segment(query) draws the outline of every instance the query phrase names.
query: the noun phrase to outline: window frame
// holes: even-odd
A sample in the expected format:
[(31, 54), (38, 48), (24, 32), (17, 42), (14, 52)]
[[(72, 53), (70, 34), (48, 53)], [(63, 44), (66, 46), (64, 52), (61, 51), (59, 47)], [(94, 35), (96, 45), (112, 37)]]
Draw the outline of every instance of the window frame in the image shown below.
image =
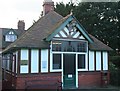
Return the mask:
[[(63, 54), (76, 54), (76, 64), (77, 68), (76, 66), (76, 71), (88, 71), (88, 57), (87, 59), (88, 55), (88, 41), (84, 40), (76, 40), (72, 39), (74, 40), (64, 39), (55, 39), (51, 41), (50, 48), (51, 48), (50, 51), (50, 72), (62, 72), (63, 70)], [(86, 49), (87, 47), (86, 52), (68, 52), (56, 51), (52, 51), (52, 45), (53, 41), (60, 41), (58, 40), (63, 41), (81, 41), (86, 42)], [(53, 69), (53, 54), (61, 54), (61, 69)], [(84, 54), (85, 56), (85, 69), (78, 69), (78, 55), (80, 54)]]
[[(87, 52), (87, 44), (88, 46), (87, 41), (75, 40), (74, 41), (72, 40), (62, 40), (64, 41), (60, 40), (53, 40), (51, 44), (53, 45), (51, 47), (53, 52)], [(71, 50), (72, 50), (74, 51), (70, 51), (68, 50), (71, 46)], [(76, 42), (76, 46), (74, 45)], [(81, 43), (78, 42), (82, 41), (81, 42)], [(70, 42), (70, 46), (69, 44)], [(54, 44), (54, 48), (53, 46)], [(53, 41), (54, 41), (54, 42), (53, 43)], [(65, 44), (66, 44), (66, 45), (65, 46)], [(80, 47), (80, 45), (81, 45), (81, 46)]]
[[(56, 69), (54, 70), (58, 69), (58, 70), (62, 68), (61, 62), (62, 58), (62, 54), (54, 54), (53, 52), (53, 65), (52, 69)], [(54, 67), (55, 63), (54, 57), (55, 55), (59, 55), (60, 56), (60, 60), (56, 60), (59, 61), (60, 67), (58, 65), (59, 68)], [(57, 62), (57, 64), (58, 64), (58, 63)]]
[(17, 38), (17, 36), (13, 31), (9, 31), (5, 36), (5, 41), (8, 42), (14, 42)]

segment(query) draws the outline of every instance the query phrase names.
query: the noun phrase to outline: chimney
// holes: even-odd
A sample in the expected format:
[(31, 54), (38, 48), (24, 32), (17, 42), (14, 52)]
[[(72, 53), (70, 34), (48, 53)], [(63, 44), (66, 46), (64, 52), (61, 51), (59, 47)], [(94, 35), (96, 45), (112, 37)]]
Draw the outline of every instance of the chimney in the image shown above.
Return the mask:
[(25, 24), (24, 20), (19, 20), (18, 23), (18, 30), (25, 30)]
[(51, 0), (44, 0), (43, 5), (43, 15), (46, 15), (48, 12), (53, 11), (54, 11), (54, 2)]

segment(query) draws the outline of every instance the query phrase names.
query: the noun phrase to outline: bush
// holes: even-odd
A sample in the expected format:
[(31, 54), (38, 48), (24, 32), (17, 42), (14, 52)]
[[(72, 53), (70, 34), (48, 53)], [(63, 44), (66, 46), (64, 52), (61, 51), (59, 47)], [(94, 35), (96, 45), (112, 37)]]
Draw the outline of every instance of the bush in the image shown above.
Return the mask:
[(111, 85), (120, 86), (120, 76), (119, 78), (120, 74), (120, 69), (117, 68), (116, 65), (111, 62), (110, 63), (110, 83)]
[(120, 56), (111, 56), (110, 58), (110, 62), (112, 62), (116, 67), (120, 69)]

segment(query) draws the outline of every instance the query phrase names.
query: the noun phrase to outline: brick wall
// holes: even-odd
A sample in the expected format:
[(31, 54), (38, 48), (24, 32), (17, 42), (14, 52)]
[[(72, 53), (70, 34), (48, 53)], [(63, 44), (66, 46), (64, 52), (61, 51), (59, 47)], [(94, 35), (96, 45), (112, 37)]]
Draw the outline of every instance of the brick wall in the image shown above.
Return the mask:
[[(6, 74), (7, 82), (5, 79), (3, 83), (4, 87), (8, 89), (9, 88), (11, 88), (11, 84), (16, 82), (16, 86), (15, 84), (16, 89), (24, 89), (28, 88), (28, 89), (32, 87), (32, 88), (36, 88), (36, 89), (38, 88), (34, 86), (36, 85), (37, 87), (38, 85), (39, 89), (47, 89), (45, 88), (52, 89), (50, 88), (55, 89), (56, 89), (56, 88), (55, 84), (59, 81), (61, 81), (62, 74), (60, 73), (41, 73), (37, 74), (27, 74), (17, 75), (17, 77), (18, 78), (14, 79), (15, 78), (11, 79), (11, 75), (10, 74)], [(79, 88), (88, 88), (86, 87), (90, 88), (95, 87), (106, 86), (101, 84), (104, 84), (104, 82), (101, 82), (101, 72), (79, 72), (78, 75), (79, 73), (78, 78), (78, 82)], [(109, 82), (109, 71), (108, 73), (108, 84)]]
[(78, 80), (79, 84), (78, 83), (79, 87), (79, 88), (83, 88), (92, 87), (100, 87), (101, 85), (101, 72), (79, 72)]
[(4, 70), (3, 73), (5, 76), (3, 80), (2, 81), (2, 87), (3, 91), (5, 89), (10, 89), (15, 88), (16, 78), (14, 75), (14, 74), (11, 73), (11, 71), (7, 71), (4, 73)]
[(48, 86), (51, 86), (51, 88), (50, 89), (53, 88), (54, 89), (54, 87), (52, 87), (52, 86), (55, 86), (56, 83), (57, 83), (57, 81), (61, 81), (61, 73), (27, 74), (26, 75), (20, 75), (17, 77), (17, 84), (16, 84), (16, 89), (26, 89), (26, 88), (29, 89), (29, 88), (36, 88), (36, 89), (39, 88), (39, 89), (46, 89), (47, 88), (49, 89), (49, 87)]

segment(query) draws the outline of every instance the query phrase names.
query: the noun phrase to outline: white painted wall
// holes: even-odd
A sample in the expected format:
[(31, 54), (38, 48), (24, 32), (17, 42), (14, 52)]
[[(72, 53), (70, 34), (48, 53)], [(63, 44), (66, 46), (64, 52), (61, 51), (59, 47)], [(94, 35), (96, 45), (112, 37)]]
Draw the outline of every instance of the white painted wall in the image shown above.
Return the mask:
[(34, 49), (32, 50), (31, 51), (31, 73), (38, 73), (39, 69), (38, 71), (39, 67), (39, 51)]
[(18, 52), (16, 52), (16, 72), (17, 74), (18, 64)]
[(96, 69), (97, 71), (101, 70), (101, 52), (100, 51), (98, 52), (97, 50), (96, 55)]
[[(21, 55), (20, 59), (23, 60), (28, 60), (28, 49), (21, 49)], [(20, 73), (28, 73), (28, 65), (20, 65)]]
[(108, 53), (107, 52), (103, 52), (103, 70), (108, 70)]
[(57, 33), (55, 36), (56, 37), (60, 37)]
[(15, 60), (13, 60), (12, 65), (12, 72), (14, 72)]
[(48, 72), (48, 49), (42, 49), (41, 52), (41, 72)]
[(95, 51), (89, 51), (89, 71), (94, 71), (95, 70), (94, 67), (95, 67), (94, 64), (95, 66), (94, 59), (94, 55), (95, 57), (94, 52)]
[(78, 38), (81, 39), (85, 39), (82, 35)]
[(64, 27), (64, 29), (67, 34), (68, 35), (69, 35), (69, 31), (68, 28)]
[(63, 37), (67, 37), (63, 31), (60, 31), (60, 33), (62, 36)]
[(80, 32), (76, 32), (76, 33), (73, 37), (73, 38), (77, 38), (80, 34)]

